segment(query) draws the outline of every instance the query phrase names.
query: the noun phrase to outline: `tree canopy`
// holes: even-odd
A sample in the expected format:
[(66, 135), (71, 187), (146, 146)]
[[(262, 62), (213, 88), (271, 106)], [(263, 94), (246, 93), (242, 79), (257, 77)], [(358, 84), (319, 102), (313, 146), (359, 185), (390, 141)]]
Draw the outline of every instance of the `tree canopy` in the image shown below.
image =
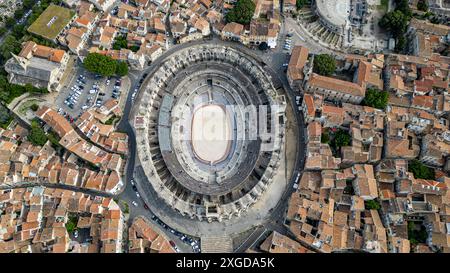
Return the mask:
[(45, 88), (37, 88), (33, 86), (30, 84), (26, 84), (25, 86), (14, 84), (10, 84), (7, 80), (5, 75), (0, 75), (0, 100), (8, 104), (15, 98), (27, 92), (35, 94), (39, 94), (48, 93), (48, 90)]
[(406, 30), (408, 23), (408, 19), (402, 12), (398, 10), (394, 10), (394, 11), (389, 12), (384, 15), (379, 22), (379, 26), (384, 29), (392, 33), (394, 37), (397, 37), (404, 34)]
[(121, 62), (117, 62), (116, 69), (116, 75), (118, 76), (122, 76), (120, 77), (127, 75), (128, 73), (128, 66), (126, 62), (120, 61)]
[(44, 131), (38, 121), (34, 120), (33, 120), (31, 124), (31, 129), (29, 134), (27, 138), (33, 145), (39, 146), (43, 146), (47, 141), (47, 137)]
[(2, 59), (2, 63), (6, 62), (6, 60), (7, 60), (12, 56), (11, 53), (17, 54), (19, 53), (21, 49), (21, 45), (19, 41), (12, 35), (7, 35), (4, 40), (2, 44), (0, 46), (0, 55)]
[(128, 48), (128, 44), (127, 41), (126, 36), (118, 35), (120, 36), (117, 36), (114, 42), (113, 47), (114, 50), (119, 50), (123, 48), (126, 49)]
[(400, 53), (405, 51), (407, 45), (407, 41), (405, 35), (406, 30), (410, 20), (412, 16), (412, 12), (409, 6), (408, 0), (395, 0), (395, 4), (396, 6), (395, 10), (387, 13), (380, 19), (379, 24), (380, 27), (390, 32), (396, 40), (396, 44), (395, 51)]
[(334, 58), (330, 55), (326, 54), (319, 54), (321, 55), (316, 55), (314, 58), (314, 64), (313, 68), (314, 72), (324, 76), (328, 76), (332, 75), (335, 71), (336, 67), (336, 62)]
[(408, 171), (412, 172), (414, 176), (416, 179), (420, 179), (435, 180), (435, 170), (426, 166), (418, 160), (414, 159), (415, 160), (411, 160), (408, 164)]
[(388, 92), (379, 90), (377, 89), (369, 88), (366, 90), (366, 94), (365, 97), (363, 101), (363, 105), (364, 105), (379, 109), (385, 109), (385, 106), (386, 108), (388, 102), (389, 96)]
[(103, 76), (111, 76), (115, 74), (116, 70), (117, 62), (113, 59), (111, 57), (107, 56), (97, 53), (89, 53), (86, 57), (83, 64), (86, 69), (91, 72), (99, 74)]
[(17, 9), (14, 13), (14, 18), (18, 20), (24, 16), (24, 10), (19, 8), (20, 9)]
[(299, 9), (303, 8), (307, 2), (307, 0), (296, 0), (296, 8)]
[(249, 24), (253, 16), (255, 9), (256, 5), (255, 4), (252, 0), (238, 0), (235, 5), (234, 8), (227, 13), (226, 18), (227, 22), (235, 22), (241, 24)]
[(373, 209), (378, 210), (382, 207), (381, 206), (378, 201), (374, 200), (369, 200), (365, 201), (365, 208), (369, 210)]
[(0, 127), (5, 129), (8, 126), (12, 119), (12, 116), (9, 114), (8, 109), (1, 104), (0, 105)]
[(341, 129), (339, 129), (336, 133), (334, 137), (334, 142), (336, 147), (341, 147), (350, 145), (351, 139), (351, 137), (348, 132), (345, 131)]
[(267, 43), (265, 42), (263, 42), (259, 44), (258, 48), (261, 50), (263, 50), (263, 51), (268, 49), (269, 47)]
[(412, 15), (412, 11), (410, 7), (409, 6), (409, 0), (395, 0), (396, 7), (395, 10), (397, 10), (403, 13), (407, 18), (408, 21), (410, 19)]
[(421, 11), (425, 11), (424, 12), (428, 11), (429, 7), (428, 4), (426, 0), (419, 0), (417, 4), (417, 9)]

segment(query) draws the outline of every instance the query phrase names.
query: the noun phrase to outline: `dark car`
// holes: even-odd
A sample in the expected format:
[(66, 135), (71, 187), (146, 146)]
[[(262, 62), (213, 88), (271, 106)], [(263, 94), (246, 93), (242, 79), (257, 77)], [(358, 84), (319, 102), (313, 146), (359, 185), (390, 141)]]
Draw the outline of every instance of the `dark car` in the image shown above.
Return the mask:
[(149, 206), (148, 208), (147, 204), (144, 203), (144, 209), (149, 210)]
[(176, 246), (174, 242), (173, 241), (169, 241), (170, 245), (173, 247), (175, 247)]
[(137, 191), (137, 188), (134, 184), (132, 187), (134, 191)]

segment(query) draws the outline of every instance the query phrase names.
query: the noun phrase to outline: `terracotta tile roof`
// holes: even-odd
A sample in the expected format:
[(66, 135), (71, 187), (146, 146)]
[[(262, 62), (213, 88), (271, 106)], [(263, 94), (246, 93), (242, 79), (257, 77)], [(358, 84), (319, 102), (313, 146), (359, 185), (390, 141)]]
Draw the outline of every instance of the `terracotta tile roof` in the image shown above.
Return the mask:
[(304, 77), (303, 73), (303, 69), (308, 59), (308, 56), (309, 52), (308, 48), (300, 46), (295, 46), (292, 51), (291, 57), (288, 66), (288, 72), (287, 72), (291, 80), (302, 80)]
[(364, 97), (365, 93), (365, 88), (362, 87), (355, 83), (333, 78), (322, 76), (315, 73), (312, 73), (311, 77), (309, 81), (309, 85), (314, 88), (322, 88), (328, 90), (333, 90), (337, 92), (344, 93), (356, 96)]
[(70, 132), (74, 130), (73, 129), (71, 125), (64, 117), (60, 115), (54, 110), (46, 106), (42, 106), (36, 113), (36, 116), (47, 123), (61, 138)]
[(35, 42), (31, 41), (27, 41), (23, 46), (22, 50), (19, 54), (19, 56), (29, 59), (32, 55), (33, 56), (46, 59), (50, 61), (60, 63), (62, 60), (66, 53), (64, 50), (62, 50), (51, 48), (46, 46), (38, 45)]
[(245, 27), (241, 24), (235, 23), (236, 22), (232, 22), (227, 24), (226, 24), (223, 29), (222, 32), (229, 33), (231, 33), (238, 36), (243, 32), (244, 28)]

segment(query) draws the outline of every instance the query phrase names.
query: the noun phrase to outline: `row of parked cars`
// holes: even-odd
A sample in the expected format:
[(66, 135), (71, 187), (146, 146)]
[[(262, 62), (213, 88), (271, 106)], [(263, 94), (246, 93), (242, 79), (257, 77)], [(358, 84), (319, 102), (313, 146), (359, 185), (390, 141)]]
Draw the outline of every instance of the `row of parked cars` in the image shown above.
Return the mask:
[(285, 43), (283, 48), (286, 50), (289, 50), (287, 51), (291, 50), (292, 42), (292, 36), (294, 36), (290, 33), (286, 35)]
[[(120, 89), (121, 85), (121, 79), (117, 79), (115, 82), (114, 87), (112, 93), (112, 98), (117, 99), (119, 98), (121, 93)], [(111, 80), (108, 79), (106, 84), (109, 85), (109, 81)]]
[(132, 101), (134, 101), (136, 97), (138, 91), (148, 74), (149, 73), (144, 73), (141, 78), (139, 82), (135, 88), (133, 92), (131, 97)]
[[(163, 228), (167, 230), (171, 233), (178, 237), (180, 240), (187, 244), (191, 246), (194, 253), (200, 253), (201, 249), (200, 248), (199, 241), (191, 237), (173, 229), (165, 223), (155, 215), (152, 215), (151, 219), (161, 226)], [(178, 249), (173, 241), (170, 241), (171, 244), (178, 253), (180, 249)]]
[(63, 110), (63, 108), (59, 108), (58, 110), (58, 114), (62, 115), (63, 116), (71, 123), (72, 123), (77, 120), (77, 119), (81, 114), (77, 117), (73, 117), (68, 113)]
[[(200, 247), (199, 242), (191, 237), (181, 233), (177, 231), (170, 227), (161, 220), (156, 215), (152, 214), (151, 219), (154, 221), (163, 228), (167, 230), (171, 233), (178, 237), (180, 240), (187, 244), (191, 246), (193, 250), (193, 252), (198, 253), (201, 251)], [(140, 199), (141, 197), (137, 189), (136, 184), (133, 178), (130, 180), (132, 187), (135, 192), (137, 197)], [(170, 241), (171, 246), (178, 252), (180, 252), (179, 248), (176, 245), (173, 241)], [(149, 211), (150, 211), (149, 207), (147, 206), (143, 200), (142, 201), (144, 204), (144, 208)], [(135, 201), (132, 201), (132, 203), (136, 208), (139, 204)]]
[(79, 75), (79, 76), (76, 82), (70, 89), (71, 89), (71, 92), (64, 102), (69, 108), (74, 109), (74, 106), (77, 104), (80, 97), (84, 90), (85, 85), (86, 83), (86, 79), (84, 75)]

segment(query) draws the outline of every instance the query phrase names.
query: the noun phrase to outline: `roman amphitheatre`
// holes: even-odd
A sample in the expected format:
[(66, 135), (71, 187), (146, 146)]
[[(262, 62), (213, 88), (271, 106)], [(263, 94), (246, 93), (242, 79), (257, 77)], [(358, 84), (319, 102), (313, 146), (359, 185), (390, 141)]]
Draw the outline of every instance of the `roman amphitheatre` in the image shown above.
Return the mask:
[[(269, 209), (262, 211), (258, 203), (275, 204), (281, 196), (284, 185), (274, 194), (270, 193), (274, 178), (279, 171), (280, 162), (284, 160), (286, 108), (285, 95), (274, 87), (272, 80), (259, 60), (242, 51), (229, 46), (209, 44), (194, 44), (163, 57), (162, 63), (149, 74), (136, 100), (131, 118), (136, 133), (137, 151), (138, 159), (146, 178), (146, 183), (150, 183), (158, 199), (164, 200), (164, 206), (170, 208), (168, 220), (174, 227), (189, 234), (201, 235), (192, 230), (197, 229), (201, 233), (210, 227), (221, 223), (226, 225), (243, 224), (239, 217), (258, 206), (258, 213), (267, 213)], [(265, 126), (268, 133), (255, 136), (255, 131), (259, 131)], [(211, 234), (220, 234), (223, 230), (212, 230)], [(267, 108), (267, 113), (260, 109)], [(258, 120), (251, 119), (256, 115)], [(186, 225), (180, 222), (186, 220)]]

